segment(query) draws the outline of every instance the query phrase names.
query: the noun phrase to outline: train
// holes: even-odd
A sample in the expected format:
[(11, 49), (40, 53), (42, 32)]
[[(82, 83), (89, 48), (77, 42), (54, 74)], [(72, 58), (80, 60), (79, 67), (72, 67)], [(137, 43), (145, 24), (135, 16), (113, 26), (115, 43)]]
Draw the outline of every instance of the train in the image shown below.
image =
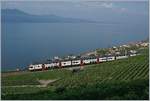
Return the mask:
[[(49, 63), (45, 63), (33, 64), (29, 65), (28, 70), (30, 71), (34, 71), (45, 70), (57, 68), (62, 68), (76, 66), (82, 66), (90, 64), (98, 64), (103, 62), (112, 61), (120, 59), (128, 58), (129, 56), (104, 56), (106, 57), (101, 57), (85, 58), (78, 59), (66, 60), (56, 61)], [(136, 54), (132, 55), (129, 55), (132, 56), (136, 56)]]

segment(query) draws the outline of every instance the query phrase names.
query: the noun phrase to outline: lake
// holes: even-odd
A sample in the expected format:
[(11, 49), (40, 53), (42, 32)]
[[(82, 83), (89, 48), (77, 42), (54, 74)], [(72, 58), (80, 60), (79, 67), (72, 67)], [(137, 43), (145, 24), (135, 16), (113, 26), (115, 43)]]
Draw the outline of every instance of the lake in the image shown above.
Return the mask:
[(148, 36), (148, 24), (140, 26), (136, 26), (136, 23), (128, 25), (126, 24), (112, 24), (90, 23), (2, 23), (2, 70), (11, 69), (18, 67), (26, 67), (31, 63), (41, 60), (45, 59), (45, 60), (54, 56), (61, 56), (71, 54), (76, 54), (90, 50), (97, 49), (95, 48), (109, 47), (115, 45), (124, 44), (128, 42), (131, 42), (146, 39)]

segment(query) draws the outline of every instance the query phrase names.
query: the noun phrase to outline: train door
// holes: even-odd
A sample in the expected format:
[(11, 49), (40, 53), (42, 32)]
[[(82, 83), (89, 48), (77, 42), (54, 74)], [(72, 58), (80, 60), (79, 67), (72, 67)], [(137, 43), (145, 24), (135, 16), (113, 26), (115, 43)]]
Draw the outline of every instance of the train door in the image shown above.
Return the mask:
[(42, 64), (42, 70), (45, 70), (45, 66), (46, 65)]
[(62, 66), (61, 61), (59, 61), (59, 66), (61, 69)]
[(82, 58), (80, 64), (82, 67), (84, 64)]
[(97, 65), (99, 62), (99, 57), (97, 57)]

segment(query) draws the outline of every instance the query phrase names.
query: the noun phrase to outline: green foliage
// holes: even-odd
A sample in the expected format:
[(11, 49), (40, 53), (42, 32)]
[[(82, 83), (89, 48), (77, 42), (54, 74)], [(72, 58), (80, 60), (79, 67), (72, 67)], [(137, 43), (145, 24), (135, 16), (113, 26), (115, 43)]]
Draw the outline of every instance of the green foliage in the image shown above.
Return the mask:
[[(17, 94), (8, 94), (7, 97), (3, 95), (2, 94), (2, 99), (27, 99), (31, 100), (44, 99), (66, 99), (71, 100), (69, 99), (75, 100), (79, 99), (80, 100), (90, 100), (94, 99), (95, 100), (99, 99), (104, 100), (118, 100), (116, 99), (125, 100), (148, 100), (149, 95), (144, 91), (148, 89), (149, 81), (148, 79), (141, 79), (139, 80), (134, 80), (131, 82), (123, 82), (111, 83), (113, 82), (106, 83), (95, 85), (85, 86), (87, 87), (80, 86), (76, 88), (72, 88), (67, 90), (63, 90), (63, 92), (53, 91), (49, 90), (41, 91), (35, 93)], [(64, 87), (63, 89), (65, 89)], [(56, 90), (58, 90), (57, 88)], [(61, 89), (62, 91), (62, 88)]]
[(44, 71), (40, 72), (42, 71), (32, 72), (27, 72), (22, 74), (7, 76), (3, 76), (2, 74), (2, 80), (1, 78), (2, 86), (9, 86), (24, 85), (36, 85), (40, 83), (36, 80), (41, 79), (45, 79), (43, 80), (51, 79), (64, 78), (65, 76), (69, 76), (71, 73), (70, 72), (66, 70), (57, 69), (55, 70), (46, 71), (42, 72)]
[(110, 51), (107, 49), (97, 49), (97, 54), (100, 55), (104, 55)]
[[(116, 99), (123, 100), (147, 100), (149, 95), (149, 63), (148, 50), (143, 50), (144, 55), (140, 55), (135, 57), (131, 57), (127, 59), (112, 61), (98, 64), (90, 65), (85, 66), (84, 71), (73, 74), (69, 71), (64, 69), (55, 70), (42, 72), (30, 72), (18, 75), (6, 76), (2, 76), (2, 95), (2, 99), (27, 99), (31, 100), (40, 99), (42, 100), (47, 99), (86, 99), (84, 100), (89, 99), (114, 100), (118, 100)], [(58, 78), (62, 78), (56, 82), (49, 84), (49, 86), (44, 88), (40, 88), (36, 87), (31, 88), (23, 87), (25, 88), (17, 87), (19, 88), (3, 87), (4, 86), (12, 85), (10, 86), (19, 85), (25, 85), (34, 84), (34, 85), (38, 84), (36, 80), (37, 79), (56, 79)]]

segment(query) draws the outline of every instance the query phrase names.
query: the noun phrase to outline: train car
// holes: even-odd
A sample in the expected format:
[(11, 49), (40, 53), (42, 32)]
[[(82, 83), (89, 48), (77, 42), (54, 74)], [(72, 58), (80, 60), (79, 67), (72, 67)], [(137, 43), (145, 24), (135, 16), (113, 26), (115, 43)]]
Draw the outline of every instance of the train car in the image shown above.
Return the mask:
[[(100, 57), (95, 58), (97, 57), (84, 58), (83, 60), (83, 58), (79, 59), (69, 60), (58, 61), (54, 61), (50, 63), (43, 63), (45, 64), (41, 63), (33, 64), (29, 65), (29, 71), (44, 70), (49, 69), (61, 67), (66, 67), (73, 66), (82, 65), (80, 66), (93, 63), (97, 63), (109, 61), (112, 61), (116, 59), (121, 59), (128, 58), (128, 56), (106, 56), (102, 57), (98, 58)], [(138, 54), (130, 54), (130, 56), (135, 56)]]
[(90, 59), (90, 63), (97, 63), (97, 58), (92, 58), (94, 59)]
[(90, 64), (91, 60), (89, 59), (84, 59), (83, 62), (83, 64)]
[(103, 62), (107, 61), (107, 57), (100, 57), (99, 60), (99, 62)]
[(30, 71), (37, 70), (42, 70), (43, 68), (43, 64), (33, 64), (35, 65), (30, 65), (29, 68)]
[(29, 69), (28, 67), (29, 71), (45, 70), (50, 69), (57, 67), (59, 67), (59, 62), (53, 62), (51, 63), (39, 64), (35, 64), (29, 65)]
[(29, 65), (29, 66), (28, 70), (31, 71), (35, 70), (34, 69), (34, 66), (33, 65)]
[(52, 63), (54, 67), (60, 67), (60, 62), (54, 62)]
[(69, 60), (67, 61), (61, 61), (61, 66), (63, 67), (67, 66), (71, 66), (71, 61)]
[(128, 56), (117, 56), (116, 59), (123, 59), (128, 58)]
[(131, 57), (134, 56), (138, 55), (136, 54), (130, 54)]
[(45, 68), (49, 69), (53, 69), (51, 68), (55, 67), (54, 63), (50, 63), (48, 64), (44, 64), (45, 66)]
[(107, 56), (107, 61), (111, 61), (115, 60), (115, 56), (109, 56), (108, 58)]
[(86, 64), (97, 63), (97, 58), (86, 58), (88, 59), (83, 59), (83, 64)]
[(72, 66), (80, 65), (81, 64), (81, 60), (72, 60)]

